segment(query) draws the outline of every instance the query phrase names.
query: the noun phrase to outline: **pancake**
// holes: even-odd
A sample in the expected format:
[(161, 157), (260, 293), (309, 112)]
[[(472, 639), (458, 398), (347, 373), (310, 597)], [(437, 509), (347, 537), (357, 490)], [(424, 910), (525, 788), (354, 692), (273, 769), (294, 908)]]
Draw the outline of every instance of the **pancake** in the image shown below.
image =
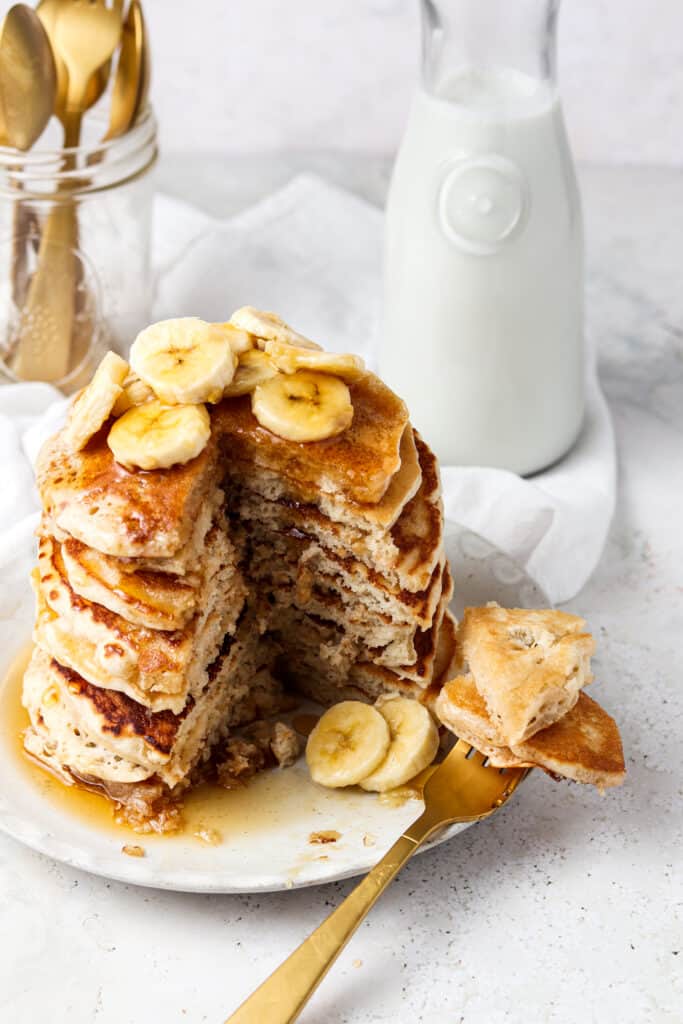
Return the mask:
[(230, 451), (230, 463), (233, 477), (248, 482), (248, 486), (262, 499), (275, 503), (295, 502), (302, 506), (309, 505), (331, 521), (356, 525), (363, 529), (384, 532), (395, 523), (405, 506), (417, 493), (422, 479), (422, 472), (413, 428), (409, 423), (402, 433), (399, 449), (400, 464), (381, 500), (376, 503), (365, 504), (352, 500), (342, 491), (329, 493), (321, 491), (309, 482), (289, 475), (286, 463), (281, 472), (260, 465), (256, 466), (248, 459), (240, 459), (235, 451)]
[[(195, 572), (181, 576), (147, 569), (131, 572), (121, 567), (120, 560), (102, 554), (72, 538), (66, 538), (60, 545), (55, 542), (67, 582), (75, 594), (86, 600), (101, 605), (135, 625), (163, 631), (179, 630), (188, 625), (197, 613), (201, 602), (220, 568), (237, 564), (238, 555), (225, 530), (217, 524), (206, 534), (202, 559)], [(44, 547), (42, 540), (39, 546), (39, 567)]]
[(198, 611), (183, 629), (171, 631), (155, 630), (135, 625), (111, 610), (76, 594), (69, 582), (58, 542), (42, 537), (39, 546), (39, 565), (33, 576), (37, 597), (38, 611), (34, 633), (34, 640), (64, 665), (76, 671), (91, 683), (109, 689), (119, 689), (134, 699), (157, 710), (166, 708), (178, 711), (184, 706), (187, 696), (198, 692), (204, 686), (206, 665), (213, 660), (226, 633), (232, 633), (244, 606), (247, 589), (231, 562), (219, 563), (204, 589)]
[(106, 424), (80, 452), (69, 449), (62, 431), (47, 441), (40, 452), (36, 466), (37, 484), (45, 514), (57, 529), (104, 553), (116, 556), (170, 558), (191, 540), (196, 520), (206, 499), (215, 486), (218, 445), (214, 437), (199, 455), (188, 463), (150, 472), (128, 470), (116, 463), (107, 444), (107, 437), (110, 424)]
[(385, 577), (392, 588), (418, 594), (428, 587), (435, 568), (443, 559), (443, 513), (440, 484), (435, 456), (416, 433), (415, 438), (421, 472), (420, 484), (416, 493), (406, 504), (391, 529), (368, 529), (365, 520), (329, 519), (316, 504), (302, 503), (295, 490), (274, 500), (268, 499), (259, 486), (258, 470), (244, 470), (236, 476), (239, 466), (231, 465), (229, 490), (234, 497), (235, 508), (243, 522), (256, 523), (269, 533), (276, 531), (297, 531), (297, 535), (318, 541), (325, 550), (342, 559), (352, 556)]
[(221, 403), (212, 415), (212, 428), (222, 440), (222, 444), (231, 457), (245, 459), (252, 465), (275, 471), (322, 494), (336, 495), (361, 504), (376, 504), (380, 502), (401, 465), (400, 444), (409, 419), (406, 405), (374, 375), (368, 373), (350, 386), (354, 415), (350, 427), (341, 434), (324, 441), (303, 443), (284, 440), (262, 427), (254, 417), (248, 396)]
[(574, 708), (561, 719), (524, 742), (516, 745), (513, 752), (518, 756), (538, 764), (547, 771), (583, 783), (605, 788), (622, 784), (625, 777), (625, 767), (621, 739), (615, 721), (603, 708), (582, 691)]
[[(62, 544), (62, 552), (70, 582), (76, 592), (105, 604), (115, 599), (118, 591), (122, 602), (118, 610), (125, 605), (129, 613), (141, 615), (140, 625), (148, 624), (152, 628), (179, 628), (189, 615), (191, 605), (190, 592), (196, 591), (201, 576), (206, 572), (207, 548), (211, 548), (210, 534), (223, 519), (225, 496), (220, 488), (215, 488), (202, 504), (189, 539), (172, 558), (120, 558), (103, 553), (59, 529), (51, 518), (43, 513), (37, 533), (39, 537), (53, 538)], [(145, 574), (136, 585), (135, 577), (138, 573)], [(146, 617), (154, 619), (147, 623), (142, 620)], [(238, 539), (231, 536), (230, 541), (234, 544)], [(183, 590), (188, 600), (183, 600)], [(166, 575), (174, 578), (166, 581)]]
[(577, 616), (555, 610), (533, 611), (526, 609), (505, 609), (492, 604), (482, 608), (465, 608), (460, 634), (462, 652), (497, 730), (501, 745), (514, 746), (564, 716), (577, 701), (580, 689), (591, 681), (590, 658), (596, 648), (592, 636), (584, 631), (585, 621)]
[(443, 585), (444, 559), (440, 560), (435, 567), (425, 590), (414, 592), (401, 589), (396, 582), (352, 556), (343, 557), (324, 548), (318, 543), (304, 539), (306, 549), (299, 562), (299, 567), (311, 572), (319, 585), (342, 592), (352, 592), (364, 601), (369, 610), (376, 608), (377, 613), (390, 616), (392, 622), (409, 624), (417, 628), (428, 628), (431, 624), (442, 597)]
[(416, 432), (415, 438), (422, 474), (420, 488), (391, 529), (390, 534), (397, 555), (396, 571), (402, 586), (409, 590), (423, 589), (437, 561), (442, 547), (444, 522), (440, 480), (436, 457)]
[(357, 640), (358, 648), (380, 663), (394, 666), (415, 665), (424, 646), (421, 635), (429, 631), (441, 615), (453, 592), (450, 572), (443, 564), (437, 566), (427, 591), (417, 595), (391, 589), (382, 575), (351, 558), (342, 560), (325, 551), (318, 543), (296, 533), (251, 532), (250, 578), (280, 607), (292, 606), (338, 626), (346, 636)]
[(133, 783), (155, 776), (171, 789), (184, 779), (206, 750), (231, 728), (276, 710), (282, 701), (281, 686), (267, 670), (259, 667), (260, 655), (253, 631), (248, 625), (218, 660), (211, 678), (197, 699), (190, 698), (180, 713), (153, 712), (122, 693), (93, 686), (75, 672), (61, 665), (37, 647), (25, 676), (23, 701), (32, 722), (26, 743), (27, 749), (64, 776), (89, 776), (110, 782)]
[(24, 677), (22, 701), (29, 714), (31, 725), (24, 735), (24, 745), (28, 752), (47, 765), (69, 785), (74, 783), (74, 773), (125, 783), (141, 782), (152, 774), (147, 765), (127, 759), (118, 751), (113, 752), (82, 731), (82, 724), (71, 715), (65, 696), (65, 689), (71, 677), (69, 671), (61, 666), (46, 652), (36, 647)]
[(468, 673), (458, 675), (448, 681), (436, 700), (436, 712), (442, 722), (457, 735), (473, 743), (473, 736), (477, 738), (477, 746), (482, 752), (490, 755), (494, 752), (505, 747), (498, 730), (488, 712), (485, 700), (478, 689), (472, 675)]
[(616, 723), (597, 703), (581, 691), (574, 706), (556, 723), (535, 733), (531, 738), (510, 747), (498, 743), (499, 734), (471, 674), (457, 676), (446, 683), (435, 702), (435, 710), (438, 717), (451, 731), (489, 757), (491, 764), (500, 767), (523, 766), (540, 767), (553, 774), (602, 788), (619, 785), (623, 782), (625, 771), (622, 746)]
[(451, 674), (457, 654), (455, 620), (448, 609), (444, 609), (443, 617), (439, 624), (438, 629), (434, 629), (430, 641), (428, 680), (421, 678), (417, 681), (403, 669), (391, 669), (374, 662), (359, 662), (351, 668), (350, 677), (369, 692), (377, 694), (399, 692), (409, 695), (432, 707), (435, 695)]
[(73, 538), (66, 538), (60, 550), (67, 581), (76, 595), (99, 604), (124, 617), (130, 622), (152, 629), (175, 630), (184, 627), (196, 614), (201, 581), (198, 576), (185, 578), (152, 570), (141, 570), (137, 572), (124, 572), (111, 556), (105, 556)]
[(393, 656), (387, 656), (386, 649), (379, 651), (368, 648), (369, 658), (372, 664), (387, 667), (424, 688), (428, 687), (432, 681), (440, 631), (445, 613), (453, 593), (453, 585), (449, 565), (445, 564), (441, 581), (441, 597), (431, 624), (428, 628), (416, 630), (412, 638), (412, 649), (410, 658), (402, 661)]

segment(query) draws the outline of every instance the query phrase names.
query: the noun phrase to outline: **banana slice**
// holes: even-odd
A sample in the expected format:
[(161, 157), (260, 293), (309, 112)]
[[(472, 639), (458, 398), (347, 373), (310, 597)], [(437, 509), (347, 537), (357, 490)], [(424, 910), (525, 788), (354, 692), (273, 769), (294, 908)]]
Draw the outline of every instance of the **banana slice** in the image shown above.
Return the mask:
[(204, 405), (165, 405), (157, 400), (132, 408), (113, 424), (108, 436), (108, 444), (117, 462), (129, 469), (136, 467), (147, 470), (165, 468), (190, 461), (202, 451), (209, 439), (211, 431), (209, 415)]
[(258, 385), (278, 375), (278, 369), (266, 353), (257, 349), (253, 349), (241, 355), (235, 375), (230, 385), (224, 390), (223, 397), (236, 397), (253, 392)]
[(116, 402), (123, 393), (122, 385), (129, 371), (128, 363), (112, 351), (105, 355), (90, 382), (77, 397), (72, 405), (64, 435), (65, 443), (75, 451), (81, 450), (109, 417)]
[(322, 350), (319, 345), (297, 332), (288, 325), (276, 313), (260, 311), (250, 306), (244, 306), (233, 313), (229, 322), (256, 337), (259, 348), (263, 348), (263, 342), (267, 340), (277, 341), (307, 349)]
[(322, 716), (308, 738), (306, 749), (306, 760), (313, 780), (322, 785), (333, 788), (353, 785), (366, 778), (384, 759), (390, 745), (390, 731), (386, 720), (374, 707), (357, 701), (344, 701), (329, 708)]
[(301, 369), (307, 369), (336, 376), (349, 383), (356, 381), (366, 373), (365, 364), (360, 357), (350, 354), (340, 354), (324, 351), (314, 351), (277, 341), (268, 340), (265, 344), (265, 350), (279, 369), (286, 374), (292, 374)]
[(388, 724), (391, 739), (388, 751), (384, 759), (372, 773), (360, 781), (360, 786), (368, 791), (384, 792), (404, 784), (432, 763), (436, 755), (439, 744), (438, 729), (426, 707), (414, 700), (404, 697), (396, 697), (379, 702), (376, 707)]
[(240, 356), (253, 349), (255, 345), (255, 339), (250, 333), (236, 326), (229, 322), (210, 325), (217, 328), (223, 332), (235, 355)]
[(237, 364), (237, 357), (230, 344), (223, 325), (207, 323), (197, 318), (188, 317), (164, 321), (151, 325), (138, 335), (131, 349), (130, 360), (133, 370), (155, 393), (160, 400), (167, 404), (190, 404), (220, 401), (225, 387), (232, 381)]
[(350, 426), (353, 418), (353, 408), (348, 387), (335, 376), (303, 370), (291, 375), (280, 374), (258, 385), (252, 395), (252, 411), (258, 422), (278, 436), (291, 441), (304, 442), (318, 441), (338, 435)]
[(135, 374), (130, 372), (124, 381), (122, 394), (117, 398), (112, 408), (112, 415), (117, 418), (134, 406), (142, 405), (154, 399), (155, 395), (151, 388)]

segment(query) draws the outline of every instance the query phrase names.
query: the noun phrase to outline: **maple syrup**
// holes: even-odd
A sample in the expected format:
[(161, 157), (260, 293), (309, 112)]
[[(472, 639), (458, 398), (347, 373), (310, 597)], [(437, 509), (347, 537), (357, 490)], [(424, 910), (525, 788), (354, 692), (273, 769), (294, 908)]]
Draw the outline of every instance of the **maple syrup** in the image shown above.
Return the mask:
[(308, 737), (318, 723), (320, 716), (313, 714), (298, 714), (292, 720), (292, 726), (301, 736)]
[(28, 713), (21, 702), (23, 676), (30, 660), (33, 648), (29, 643), (15, 658), (10, 665), (0, 687), (0, 741), (12, 754), (18, 769), (31, 787), (60, 811), (76, 817), (92, 826), (113, 832), (124, 837), (136, 834), (132, 830), (116, 824), (113, 817), (113, 806), (105, 797), (77, 785), (67, 785), (57, 776), (27, 753), (23, 745), (24, 732), (30, 724)]
[(424, 788), (428, 780), (439, 765), (435, 763), (429, 766), (408, 782), (385, 792), (380, 794), (378, 798), (382, 805), (390, 807), (401, 807), (410, 800), (419, 800), (423, 799)]
[[(321, 804), (321, 791), (312, 781), (304, 765), (259, 773), (245, 786), (229, 790), (206, 783), (197, 786), (184, 798), (182, 812), (183, 825), (179, 831), (160, 835), (136, 832), (128, 826), (115, 822), (113, 804), (103, 795), (78, 784), (68, 785), (26, 752), (23, 746), (23, 735), (30, 723), (28, 714), (21, 702), (23, 676), (31, 656), (33, 646), (29, 645), (16, 656), (0, 686), (0, 742), (12, 753), (18, 769), (31, 787), (61, 813), (74, 817), (91, 827), (117, 837), (125, 844), (133, 840), (144, 845), (191, 838), (201, 845), (212, 845), (229, 840), (231, 833), (252, 834), (276, 833)], [(396, 807), (421, 798), (426, 781), (435, 769), (434, 764), (405, 785), (380, 795), (367, 794), (365, 799), (377, 799), (385, 806)], [(294, 717), (292, 725), (302, 735), (309, 735), (320, 717), (314, 714), (301, 714)], [(334, 804), (339, 803), (341, 815), (346, 797), (345, 790), (327, 790), (324, 795), (325, 808), (333, 813)]]
[[(182, 811), (183, 827), (178, 831), (161, 835), (136, 833), (132, 828), (115, 822), (113, 804), (103, 795), (75, 783), (69, 786), (26, 752), (23, 746), (23, 735), (30, 723), (28, 714), (21, 702), (23, 676), (31, 657), (32, 646), (28, 645), (13, 660), (0, 686), (0, 741), (12, 754), (19, 770), (32, 788), (62, 813), (79, 819), (89, 826), (117, 836), (125, 843), (134, 835), (140, 843), (171, 842), (177, 837), (192, 838), (204, 846), (227, 840), (234, 831), (253, 833), (274, 832), (295, 820), (306, 805), (315, 806), (320, 800), (320, 791), (310, 779), (307, 772), (294, 769), (278, 769), (258, 774), (247, 785), (231, 790), (207, 783), (197, 786), (184, 798)], [(300, 728), (312, 729), (318, 719), (315, 715), (301, 715)], [(333, 794), (331, 799), (340, 798), (340, 794)]]

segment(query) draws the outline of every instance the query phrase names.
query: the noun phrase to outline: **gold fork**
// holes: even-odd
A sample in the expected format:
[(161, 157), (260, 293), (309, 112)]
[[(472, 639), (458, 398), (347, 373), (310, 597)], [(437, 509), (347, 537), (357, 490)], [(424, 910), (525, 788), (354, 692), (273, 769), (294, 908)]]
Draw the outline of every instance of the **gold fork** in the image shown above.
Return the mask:
[(383, 858), (341, 904), (228, 1019), (224, 1024), (292, 1024), (371, 908), (401, 868), (419, 847), (436, 832), (449, 824), (477, 821), (489, 816), (505, 803), (530, 769), (497, 769), (485, 766), (486, 758), (460, 739), (427, 782), (424, 789), (424, 811), (406, 830)]

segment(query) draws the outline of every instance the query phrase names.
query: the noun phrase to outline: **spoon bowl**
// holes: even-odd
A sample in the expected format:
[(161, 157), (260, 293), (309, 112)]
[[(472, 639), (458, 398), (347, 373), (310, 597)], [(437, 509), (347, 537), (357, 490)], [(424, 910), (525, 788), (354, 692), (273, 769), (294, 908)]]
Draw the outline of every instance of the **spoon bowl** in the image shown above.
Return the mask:
[(90, 0), (63, 0), (60, 6), (54, 33), (54, 45), (68, 71), (68, 83), (66, 107), (67, 113), (82, 115), (87, 108), (88, 87), (93, 75), (109, 62), (119, 42), (121, 30), (121, 16), (118, 11), (106, 7), (103, 3)]
[[(57, 80), (57, 85), (54, 106), (54, 113), (63, 126), (66, 127), (69, 78), (67, 67), (60, 55), (55, 42), (56, 25), (61, 11), (68, 5), (69, 0), (40, 0), (36, 10), (50, 42), (54, 58)], [(93, 74), (88, 83), (85, 104), (85, 109), (89, 109), (99, 100), (106, 88), (109, 76), (109, 66), (107, 62)]]
[(2, 128), (2, 143), (23, 151), (30, 149), (43, 132), (54, 109), (57, 87), (57, 75), (49, 39), (35, 10), (23, 4), (16, 4), (7, 13), (0, 37), (0, 103), (4, 124)]
[(133, 125), (146, 100), (149, 81), (148, 67), (149, 61), (145, 24), (141, 6), (138, 0), (132, 0), (122, 27), (120, 53), (112, 91), (109, 127), (102, 141), (106, 142), (122, 135)]

